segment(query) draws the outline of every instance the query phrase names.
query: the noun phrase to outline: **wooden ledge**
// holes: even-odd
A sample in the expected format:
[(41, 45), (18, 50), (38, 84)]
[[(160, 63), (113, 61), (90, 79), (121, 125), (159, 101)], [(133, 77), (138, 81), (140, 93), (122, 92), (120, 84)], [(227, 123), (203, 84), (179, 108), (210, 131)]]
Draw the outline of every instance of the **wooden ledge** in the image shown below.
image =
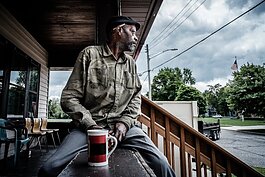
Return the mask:
[(126, 177), (154, 177), (156, 176), (153, 172), (151, 168), (146, 164), (144, 160), (139, 153), (131, 150), (123, 149), (121, 149), (117, 148), (110, 157), (109, 160), (109, 164), (108, 166), (100, 167), (89, 167), (87, 163), (87, 152), (82, 152), (78, 154), (77, 155), (67, 166), (59, 175), (58, 177), (68, 177), (72, 176), (85, 177), (121, 177), (119, 176)]

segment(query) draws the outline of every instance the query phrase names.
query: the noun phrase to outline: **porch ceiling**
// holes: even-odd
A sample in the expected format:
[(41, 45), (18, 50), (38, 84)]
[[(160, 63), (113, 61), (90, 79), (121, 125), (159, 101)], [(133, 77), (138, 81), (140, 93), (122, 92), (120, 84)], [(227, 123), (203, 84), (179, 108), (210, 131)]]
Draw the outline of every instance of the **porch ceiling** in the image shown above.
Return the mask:
[(142, 47), (163, 0), (37, 0), (27, 0), (23, 1), (19, 0), (1, 0), (0, 2), (47, 51), (49, 55), (48, 66), (53, 70), (64, 69), (68, 67), (73, 67), (74, 63), (79, 51), (88, 45), (94, 45), (103, 43), (105, 40), (105, 26), (109, 17), (120, 14), (122, 15), (129, 16), (141, 23), (141, 27), (137, 34), (139, 38), (139, 42), (136, 51), (132, 54), (136, 59)]

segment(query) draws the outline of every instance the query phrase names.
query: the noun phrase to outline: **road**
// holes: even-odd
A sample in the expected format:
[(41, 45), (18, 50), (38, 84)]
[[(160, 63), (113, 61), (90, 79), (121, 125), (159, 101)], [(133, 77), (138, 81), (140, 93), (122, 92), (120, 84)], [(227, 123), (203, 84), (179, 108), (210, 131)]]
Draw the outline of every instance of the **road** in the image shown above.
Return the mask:
[(265, 168), (265, 136), (263, 135), (258, 135), (240, 132), (241, 131), (229, 130), (221, 128), (221, 139), (213, 142), (219, 145), (232, 154), (247, 164), (253, 167), (260, 167)]

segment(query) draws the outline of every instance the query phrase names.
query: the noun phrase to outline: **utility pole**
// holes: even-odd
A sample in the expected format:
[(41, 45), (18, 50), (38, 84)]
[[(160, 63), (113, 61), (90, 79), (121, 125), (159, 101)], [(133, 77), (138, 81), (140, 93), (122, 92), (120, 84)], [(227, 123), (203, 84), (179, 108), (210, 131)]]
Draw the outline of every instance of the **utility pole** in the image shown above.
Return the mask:
[(150, 66), (150, 60), (160, 55), (165, 52), (170, 51), (174, 51), (179, 49), (174, 48), (170, 49), (167, 49), (154, 55), (153, 54), (150, 58), (148, 44), (146, 44), (147, 61), (147, 65), (148, 79), (149, 92), (148, 96), (151, 101), (152, 99), (152, 93), (151, 86), (151, 82), (150, 71), (151, 73)]
[(152, 100), (151, 88), (151, 84), (150, 71), (150, 60), (149, 51), (148, 44), (146, 44), (146, 48), (147, 58), (147, 65), (148, 79), (149, 92), (148, 96), (149, 94), (149, 99)]

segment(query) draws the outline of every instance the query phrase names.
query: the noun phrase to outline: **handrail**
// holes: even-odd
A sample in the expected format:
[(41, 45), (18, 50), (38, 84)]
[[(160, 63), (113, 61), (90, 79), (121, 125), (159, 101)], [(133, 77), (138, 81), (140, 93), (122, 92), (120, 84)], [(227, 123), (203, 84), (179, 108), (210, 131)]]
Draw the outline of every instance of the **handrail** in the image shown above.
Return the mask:
[[(235, 176), (250, 177), (264, 177), (264, 176), (237, 158), (227, 151), (216, 144), (206, 137), (158, 105), (142, 95), (142, 114), (139, 119), (143, 126), (147, 126), (148, 134), (157, 147), (159, 143), (158, 136), (159, 135), (163, 137), (163, 147), (164, 153), (172, 167), (176, 172), (176, 163), (180, 164), (180, 173), (181, 177), (192, 177), (193, 173), (192, 168), (199, 169), (203, 168), (204, 175), (201, 170), (196, 170), (195, 175), (196, 177), (207, 176), (210, 172), (212, 177), (216, 177), (219, 174), (226, 174), (227, 177)], [(195, 160), (195, 164), (191, 162), (193, 158)], [(179, 157), (177, 157), (177, 153), (179, 153)]]

